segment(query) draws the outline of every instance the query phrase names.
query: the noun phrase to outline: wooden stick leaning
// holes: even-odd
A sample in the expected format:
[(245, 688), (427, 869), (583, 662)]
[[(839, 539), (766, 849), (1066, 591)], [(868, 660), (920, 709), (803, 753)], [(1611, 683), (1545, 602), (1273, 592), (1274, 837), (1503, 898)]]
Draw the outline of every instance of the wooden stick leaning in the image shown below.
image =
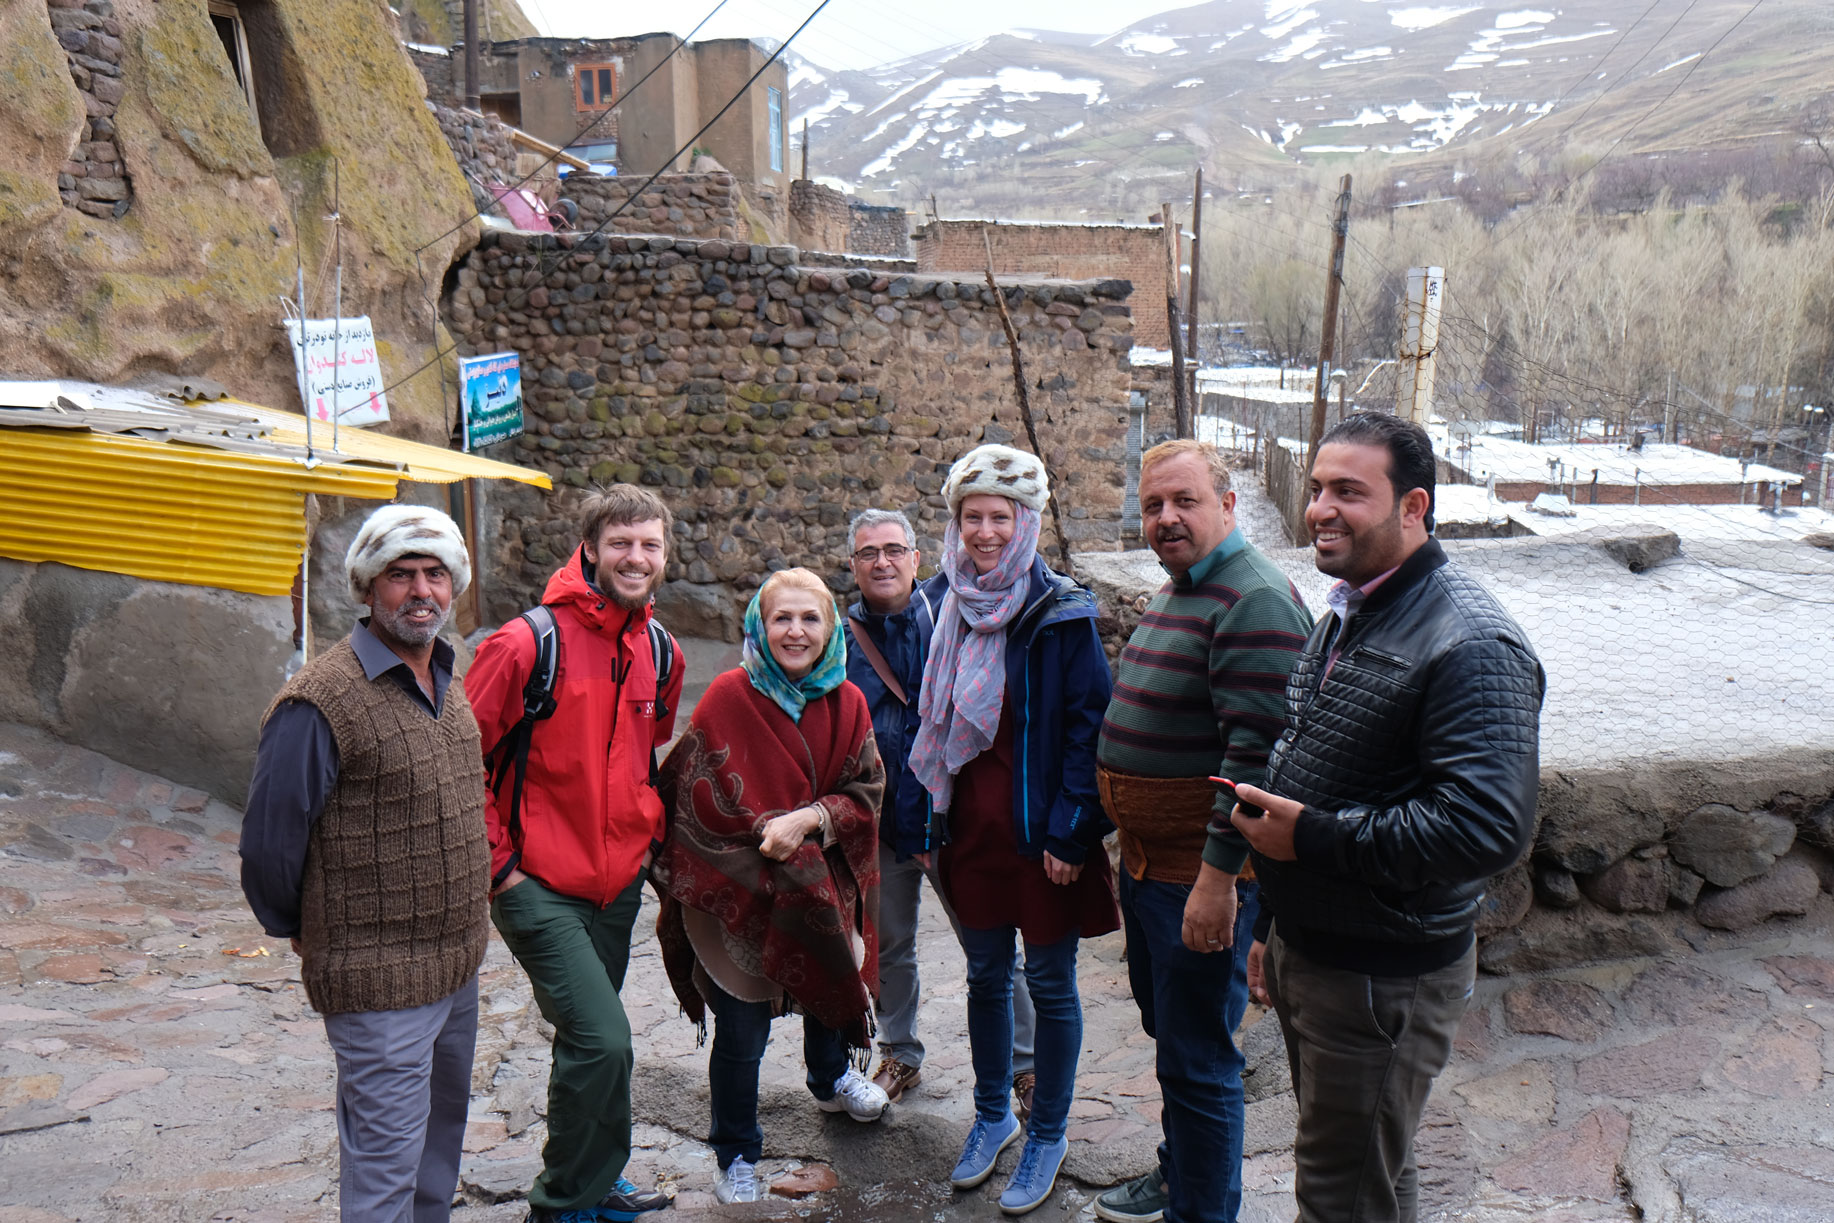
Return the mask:
[[(1014, 381), (1022, 420), (1032, 451), (1043, 462), (1044, 456), (1038, 437), (1030, 404), (1019, 341), (1002, 292), (995, 281), (990, 241), (985, 225), (982, 226), (983, 238), (987, 248), (988, 265), (985, 274), (987, 284), (992, 293), (1010, 349)], [(1056, 485), (1053, 481), (1048, 499), (1053, 526), (1057, 537), (1061, 562), (1066, 575), (1075, 578), (1074, 564), (1063, 525)]]

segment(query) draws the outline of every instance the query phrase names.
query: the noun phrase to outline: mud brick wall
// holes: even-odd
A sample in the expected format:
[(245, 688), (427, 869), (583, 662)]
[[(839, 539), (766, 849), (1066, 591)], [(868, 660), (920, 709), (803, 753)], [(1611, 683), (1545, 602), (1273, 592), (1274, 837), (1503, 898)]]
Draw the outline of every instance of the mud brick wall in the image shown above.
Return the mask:
[[(575, 249), (546, 236), (488, 233), (462, 264), (445, 305), (448, 323), (465, 354), (512, 350), (522, 354), (527, 433), (494, 449), (497, 457), (544, 468), (557, 482), (554, 494), (496, 488), (485, 535), (498, 541), (487, 560), (488, 615), (502, 621), (535, 599), (555, 564), (573, 547), (578, 490), (622, 480), (657, 488), (679, 515), (663, 611), (677, 632), (733, 633), (738, 610), (768, 571), (804, 563), (843, 583), (846, 523), (858, 509), (893, 505), (913, 514), (924, 551), (936, 556), (948, 513), (939, 492), (949, 463), (981, 440), (1023, 443), (1007, 347), (991, 290), (968, 279), (800, 267), (797, 248), (658, 237), (603, 236)], [(1063, 500), (1068, 535), (1076, 551), (1118, 548), (1132, 322), (1125, 283), (1032, 280), (1001, 285), (1021, 338), (1040, 441)]]
[(442, 105), (460, 105), (464, 102), (461, 80), (463, 73), (452, 54), (424, 51), (415, 47), (404, 45), (403, 49), (425, 81), (427, 98)]
[(1133, 283), (1132, 305), (1136, 321), (1135, 342), (1143, 347), (1170, 348), (1164, 309), (1166, 256), (1163, 232), (1159, 227), (968, 221), (931, 221), (912, 235), (919, 267), (922, 272), (980, 272), (987, 267), (990, 246), (995, 274), (1079, 279), (1120, 278)]
[(662, 174), (613, 220), (606, 221), (642, 187), (645, 178), (572, 174), (563, 182), (561, 193), (579, 205), (578, 227), (586, 231), (604, 224), (608, 233), (665, 234), (682, 237), (732, 240), (739, 235), (738, 190), (730, 173)]
[(791, 183), (790, 196), (791, 238), (802, 250), (839, 253), (850, 251), (850, 204), (844, 193), (808, 179), (798, 179)]
[(98, 218), (119, 218), (131, 207), (131, 183), (115, 138), (114, 113), (125, 92), (120, 67), (123, 29), (115, 18), (112, 0), (48, 0), (49, 17), (73, 80), (82, 96), (86, 118), (79, 140), (58, 172), (58, 191), (63, 204)]

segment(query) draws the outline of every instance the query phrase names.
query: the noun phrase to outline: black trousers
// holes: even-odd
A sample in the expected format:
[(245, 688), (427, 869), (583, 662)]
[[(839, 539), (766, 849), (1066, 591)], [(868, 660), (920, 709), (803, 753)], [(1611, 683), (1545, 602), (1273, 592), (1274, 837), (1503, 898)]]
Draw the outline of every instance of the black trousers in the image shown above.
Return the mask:
[(1469, 1002), (1476, 969), (1476, 946), (1450, 966), (1419, 977), (1377, 977), (1330, 967), (1305, 957), (1280, 940), (1277, 923), (1263, 958), (1265, 981), (1283, 1031), (1297, 1100), (1296, 1193), (1300, 1223), (1414, 1223), (1418, 1215), (1418, 1179), (1413, 1150), (1414, 1137), (1432, 1084), (1449, 1060), (1453, 1038)]

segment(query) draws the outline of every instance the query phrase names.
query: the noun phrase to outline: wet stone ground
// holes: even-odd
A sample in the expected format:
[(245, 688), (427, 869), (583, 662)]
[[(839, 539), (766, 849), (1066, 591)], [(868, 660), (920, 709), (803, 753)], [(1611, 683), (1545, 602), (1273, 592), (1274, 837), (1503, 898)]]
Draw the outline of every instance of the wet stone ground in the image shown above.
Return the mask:
[[(337, 1211), (332, 1059), (284, 945), (260, 935), (236, 886), (238, 813), (217, 801), (20, 727), (0, 728), (0, 1223), (333, 1220)], [(1834, 907), (1825, 895), (1807, 918), (1774, 922), (1736, 938), (1692, 930), (1698, 953), (1681, 960), (1634, 960), (1481, 982), (1418, 1141), (1427, 1217), (1440, 1223), (1821, 1220), (1834, 1216), (1834, 1088), (1825, 1071), (1834, 1048)], [(922, 1084), (876, 1126), (817, 1113), (804, 1090), (794, 1023), (782, 1022), (767, 1056), (762, 1100), (770, 1177), (818, 1160), (835, 1171), (841, 1187), (802, 1201), (720, 1209), (712, 1198), (713, 1161), (706, 1145), (705, 1053), (666, 989), (650, 928), (653, 903), (640, 919), (626, 996), (637, 1045), (635, 1177), (670, 1188), (679, 1213), (780, 1218), (993, 1220), (1000, 1176), (976, 1194), (952, 1194), (944, 1182), (971, 1111), (960, 954), (931, 904), (922, 931), (927, 1060)], [(1139, 1033), (1117, 935), (1086, 945), (1080, 965), (1087, 1026), (1066, 1177), (1039, 1219), (1088, 1218), (1093, 1193), (1150, 1165), (1159, 1116), (1150, 1042)], [(480, 1223), (519, 1219), (543, 1134), (548, 1039), (519, 969), (494, 940), (482, 975), (483, 1011), (457, 1220)], [(1252, 1012), (1244, 1039), (1251, 1062), (1244, 1218), (1259, 1223), (1292, 1218), (1292, 1102), (1273, 1020)]]

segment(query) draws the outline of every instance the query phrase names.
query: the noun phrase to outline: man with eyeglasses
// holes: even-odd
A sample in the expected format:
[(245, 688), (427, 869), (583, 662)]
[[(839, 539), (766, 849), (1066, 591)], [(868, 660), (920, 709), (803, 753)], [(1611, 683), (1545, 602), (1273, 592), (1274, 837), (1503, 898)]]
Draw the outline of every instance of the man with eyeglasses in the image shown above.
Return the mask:
[[(934, 856), (946, 838), (944, 824), (935, 817), (926, 789), (909, 770), (909, 754), (918, 729), (918, 696), (944, 580), (939, 577), (921, 586), (916, 579), (921, 559), (911, 521), (900, 511), (871, 509), (856, 515), (850, 527), (850, 568), (862, 598), (848, 609), (848, 678), (866, 694), (887, 779), (880, 819), (880, 995), (877, 1011), (881, 1060), (873, 1079), (894, 1102), (919, 1083), (925, 1049), (916, 1031), (920, 998), (916, 939), (922, 883), (927, 876), (942, 900)], [(1029, 1112), (1033, 1087), (1033, 1011), (1022, 973), (1014, 973), (1014, 1090), (1021, 1116)], [(944, 910), (953, 927), (956, 919), (944, 899)]]

